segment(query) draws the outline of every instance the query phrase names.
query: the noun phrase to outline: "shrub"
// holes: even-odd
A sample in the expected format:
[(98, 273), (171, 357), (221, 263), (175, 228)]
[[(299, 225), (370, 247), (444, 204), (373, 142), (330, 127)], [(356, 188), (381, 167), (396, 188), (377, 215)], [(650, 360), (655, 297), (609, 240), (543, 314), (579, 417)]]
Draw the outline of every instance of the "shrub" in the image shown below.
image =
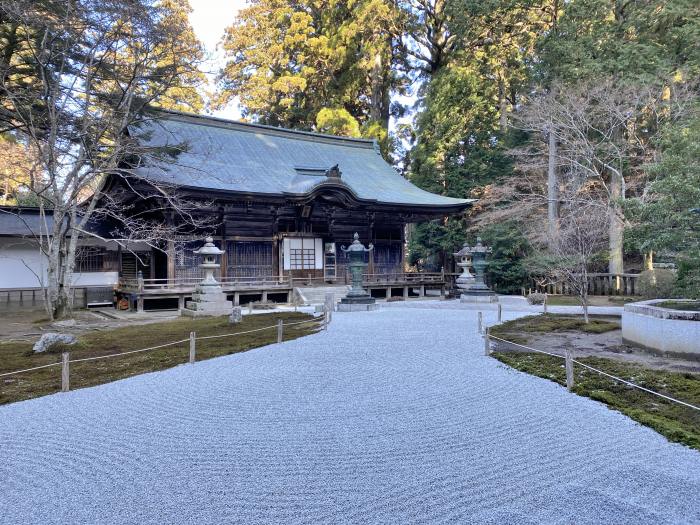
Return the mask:
[(677, 280), (675, 284), (675, 296), (690, 299), (700, 299), (700, 257), (694, 258), (680, 258), (679, 260)]
[(637, 290), (639, 294), (648, 299), (663, 298), (673, 297), (677, 276), (675, 270), (657, 268), (656, 269), (643, 271), (640, 275), (637, 282)]
[(536, 293), (531, 293), (527, 296), (527, 300), (529, 304), (534, 305), (540, 305), (544, 304), (545, 299), (546, 295), (542, 293), (538, 293), (534, 292)]

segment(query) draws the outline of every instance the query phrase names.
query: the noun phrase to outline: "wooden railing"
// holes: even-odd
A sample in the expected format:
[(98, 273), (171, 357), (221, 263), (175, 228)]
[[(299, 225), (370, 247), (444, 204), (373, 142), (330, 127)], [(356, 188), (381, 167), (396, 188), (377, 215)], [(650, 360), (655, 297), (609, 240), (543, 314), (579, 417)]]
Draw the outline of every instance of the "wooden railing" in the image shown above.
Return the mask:
[[(228, 289), (283, 288), (316, 284), (321, 285), (329, 281), (336, 283), (351, 284), (350, 276), (337, 277), (333, 280), (322, 277), (255, 276), (253, 277), (223, 277), (217, 278), (223, 288)], [(148, 279), (135, 278), (137, 279), (120, 279), (119, 289), (126, 292), (139, 293), (152, 291), (185, 290), (192, 289), (200, 282), (202, 278)], [(445, 275), (441, 273), (401, 272), (393, 272), (389, 273), (372, 273), (363, 275), (363, 285), (406, 284), (440, 284), (445, 282)]]
[[(124, 291), (133, 292), (142, 292), (164, 290), (193, 289), (203, 279), (199, 278), (152, 279), (151, 279), (120, 279), (119, 288)], [(221, 277), (216, 279), (223, 288), (251, 289), (260, 288), (288, 288), (292, 287), (291, 280), (288, 276), (256, 276), (252, 277)]]
[(413, 272), (394, 272), (392, 273), (381, 273), (363, 274), (363, 284), (367, 285), (376, 284), (385, 284), (394, 283), (409, 284), (432, 283), (442, 283), (446, 280), (443, 273)]
[[(626, 273), (620, 274), (598, 273), (593, 273), (588, 276), (588, 295), (625, 296), (632, 296), (638, 294), (637, 281), (639, 274), (634, 274)], [(542, 284), (537, 282), (537, 279), (533, 279), (531, 290), (541, 293), (545, 293), (561, 295), (578, 295), (567, 282), (558, 282)]]
[[(438, 272), (433, 273), (423, 272), (387, 272), (383, 273), (367, 273), (363, 274), (363, 285), (410, 284), (426, 284), (435, 283), (439, 284), (444, 283), (446, 278), (444, 273)], [(326, 283), (343, 284), (351, 284), (351, 277), (349, 271), (344, 274), (336, 276), (335, 278), (307, 276), (308, 277), (297, 276), (292, 278), (293, 286), (300, 286), (317, 284), (322, 285)]]

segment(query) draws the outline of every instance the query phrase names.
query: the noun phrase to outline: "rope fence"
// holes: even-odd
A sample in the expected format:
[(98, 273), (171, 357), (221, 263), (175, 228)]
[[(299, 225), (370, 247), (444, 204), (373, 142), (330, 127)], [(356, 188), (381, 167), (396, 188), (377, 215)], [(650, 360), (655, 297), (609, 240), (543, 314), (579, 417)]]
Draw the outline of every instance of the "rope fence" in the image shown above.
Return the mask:
[[(482, 313), (479, 311), (479, 332), (483, 334), (485, 355), (491, 355), (490, 341), (494, 340), (525, 349), (529, 351), (554, 357), (564, 359), (566, 371), (566, 381), (568, 390), (571, 391), (575, 387), (574, 372), (574, 364), (582, 367), (634, 388), (695, 410), (700, 411), (700, 407), (655, 391), (619, 377), (574, 359), (570, 348), (564, 348), (564, 355), (548, 352), (504, 339), (490, 334), (488, 327), (483, 328), (481, 323)], [(501, 317), (501, 309), (499, 304), (499, 322)]]
[(277, 328), (277, 343), (282, 343), (284, 335), (284, 328), (308, 324), (317, 324), (321, 322), (323, 329), (326, 330), (331, 319), (331, 310), (328, 304), (324, 304), (322, 315), (320, 320), (316, 317), (308, 320), (286, 323), (280, 319), (277, 324), (250, 330), (225, 334), (197, 337), (195, 332), (190, 332), (189, 338), (170, 342), (146, 348), (105, 355), (70, 360), (70, 352), (62, 352), (61, 361), (25, 369), (2, 373), (0, 377), (5, 377), (22, 374), (52, 367), (61, 367), (61, 391), (66, 392), (70, 390), (70, 364), (80, 363), (117, 357), (146, 352), (178, 345), (189, 342), (189, 363), (194, 365), (196, 358), (196, 341), (238, 336)]

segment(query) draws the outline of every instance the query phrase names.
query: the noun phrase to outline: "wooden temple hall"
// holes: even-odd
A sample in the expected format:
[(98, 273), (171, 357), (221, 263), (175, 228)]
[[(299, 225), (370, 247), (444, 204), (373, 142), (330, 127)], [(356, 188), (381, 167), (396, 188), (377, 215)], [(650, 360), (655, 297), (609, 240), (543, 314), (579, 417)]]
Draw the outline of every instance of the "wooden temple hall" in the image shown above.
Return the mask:
[[(145, 147), (169, 146), (181, 150), (174, 162), (153, 163), (135, 168), (142, 180), (172, 185), (180, 198), (199, 203), (195, 212), (201, 216), (205, 225), (195, 230), (185, 228), (160, 249), (136, 253), (137, 257), (121, 254), (119, 293), (139, 298), (178, 298), (181, 303), (200, 277), (199, 262), (193, 252), (209, 233), (224, 252), (218, 277), (236, 302), (264, 298), (289, 300), (294, 288), (347, 284), (346, 258), (339, 247), (350, 244), (356, 231), (365, 245), (375, 245), (368, 258), (366, 282), (386, 295), (422, 292), (426, 286), (442, 284), (436, 274), (411, 274), (404, 272), (406, 225), (463, 212), (473, 201), (443, 197), (425, 191), (411, 184), (383, 160), (375, 141), (284, 129), (167, 111), (159, 114), (158, 118), (128, 132)], [(135, 191), (131, 198), (115, 177), (107, 191), (123, 193), (133, 203), (142, 197)], [(177, 221), (177, 214), (169, 214), (165, 205), (160, 221)]]

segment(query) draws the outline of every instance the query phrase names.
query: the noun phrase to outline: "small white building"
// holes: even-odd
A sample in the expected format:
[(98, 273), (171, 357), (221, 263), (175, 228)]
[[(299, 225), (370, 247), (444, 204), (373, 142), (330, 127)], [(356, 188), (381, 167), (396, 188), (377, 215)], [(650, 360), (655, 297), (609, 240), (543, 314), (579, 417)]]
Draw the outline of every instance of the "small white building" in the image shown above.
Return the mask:
[[(47, 258), (42, 252), (40, 246), (40, 232), (51, 231), (53, 218), (49, 211), (42, 219), (37, 208), (0, 206), (0, 302), (11, 303), (21, 300), (22, 303), (41, 303), (41, 291), (46, 281)], [(121, 260), (119, 246), (115, 243), (102, 241), (94, 238), (80, 239), (76, 262), (76, 270), (73, 280), (76, 301), (80, 306), (89, 303), (111, 304), (112, 290), (118, 283)], [(48, 223), (41, 227), (43, 219)]]

